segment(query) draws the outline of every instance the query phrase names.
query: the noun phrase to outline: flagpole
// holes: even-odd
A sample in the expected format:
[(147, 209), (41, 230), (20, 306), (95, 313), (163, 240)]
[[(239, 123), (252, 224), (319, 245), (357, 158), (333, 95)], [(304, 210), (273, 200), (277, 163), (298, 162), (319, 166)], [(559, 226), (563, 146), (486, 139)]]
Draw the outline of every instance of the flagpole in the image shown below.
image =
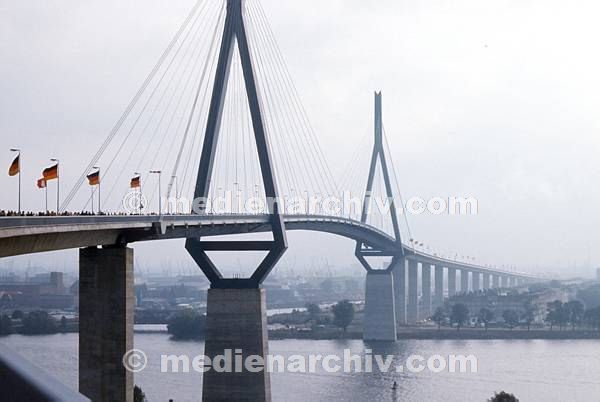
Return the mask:
[(17, 152), (18, 162), (18, 210), (19, 216), (21, 213), (21, 150), (19, 149), (11, 149), (12, 152)]
[(91, 190), (91, 212), (93, 216), (94, 214), (94, 190), (93, 186), (90, 186)]
[(98, 214), (101, 214), (101, 183), (100, 168), (95, 166), (93, 169), (97, 169), (98, 171)]
[(57, 176), (57, 202), (56, 213), (57, 217), (59, 215), (60, 199), (60, 177), (59, 166), (60, 162), (57, 158), (52, 158), (51, 160), (52, 162), (56, 162)]
[(45, 184), (45, 210), (47, 214), (48, 212), (48, 192), (47, 181)]

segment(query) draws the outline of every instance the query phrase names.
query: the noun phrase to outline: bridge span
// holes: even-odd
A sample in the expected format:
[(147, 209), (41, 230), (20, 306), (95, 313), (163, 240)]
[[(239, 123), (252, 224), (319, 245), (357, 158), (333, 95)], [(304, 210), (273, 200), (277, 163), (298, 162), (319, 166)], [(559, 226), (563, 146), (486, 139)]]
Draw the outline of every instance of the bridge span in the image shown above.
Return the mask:
[[(218, 215), (206, 214), (202, 215), (190, 214), (188, 215), (107, 215), (8, 217), (0, 218), (0, 258), (28, 254), (86, 247), (124, 245), (138, 242), (272, 232), (269, 215), (228, 214)], [(285, 230), (323, 232), (347, 238), (388, 253), (398, 253), (398, 248), (394, 238), (376, 227), (350, 218), (319, 215), (295, 215), (284, 215)], [(448, 268), (484, 274), (507, 275), (515, 278), (528, 279), (537, 279), (535, 275), (519, 272), (502, 270), (485, 266), (447, 259), (420, 251), (404, 243), (402, 253), (410, 260)]]

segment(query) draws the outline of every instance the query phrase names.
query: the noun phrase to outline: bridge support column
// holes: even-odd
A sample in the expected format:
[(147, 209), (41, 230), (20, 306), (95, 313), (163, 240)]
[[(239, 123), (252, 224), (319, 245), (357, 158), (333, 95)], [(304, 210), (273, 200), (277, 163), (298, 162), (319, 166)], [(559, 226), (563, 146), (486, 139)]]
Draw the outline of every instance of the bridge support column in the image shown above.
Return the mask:
[(491, 275), (493, 280), (493, 288), (497, 289), (501, 287), (500, 278), (500, 276), (498, 275)]
[(427, 263), (422, 263), (422, 270), (421, 268), (422, 276), (421, 275), (422, 283), (422, 307), (421, 318), (424, 319), (430, 318), (432, 314), (431, 293), (431, 264)]
[(133, 275), (133, 250), (125, 247), (113, 248), (89, 248), (81, 249), (79, 255), (79, 375), (79, 391), (93, 401), (116, 401), (133, 402), (133, 373), (125, 369), (122, 360), (126, 352), (133, 349), (133, 310), (134, 306)]
[(434, 268), (434, 303), (433, 307), (436, 308), (443, 306), (444, 302), (444, 271), (443, 266), (437, 264)]
[(393, 269), (394, 298), (395, 303), (396, 323), (398, 325), (406, 325), (407, 321), (406, 300), (406, 259), (402, 257), (398, 259), (398, 261)]
[(392, 271), (374, 270), (367, 272), (366, 285), (366, 290), (363, 329), (363, 339), (367, 341), (396, 341), (396, 317), (394, 295), (394, 283)]
[(433, 310), (444, 305), (444, 268), (440, 265), (436, 265), (432, 268), (434, 269), (433, 288), (434, 286), (433, 297)]
[(480, 281), (481, 274), (478, 272), (472, 272), (472, 290), (475, 292), (481, 290)]
[[(208, 290), (205, 347), (204, 355), (212, 359), (226, 353), (237, 354), (236, 350), (241, 351), (242, 362), (245, 362), (247, 357), (253, 355), (265, 358), (268, 354), (268, 340), (266, 310), (266, 299), (265, 290), (252, 288), (246, 289), (213, 289)], [(203, 376), (203, 384), (202, 397), (203, 401), (271, 401), (270, 375), (265, 369), (255, 373), (247, 370), (244, 366), (238, 370), (233, 370), (226, 372), (207, 371)]]
[(407, 314), (407, 320), (408, 324), (413, 324), (417, 323), (418, 319), (418, 262), (414, 260), (409, 260), (408, 269), (408, 291)]
[(448, 280), (448, 297), (451, 297), (456, 295), (457, 289), (457, 272), (456, 268), (448, 268), (447, 272)]
[(491, 287), (491, 274), (484, 273), (483, 276), (483, 289), (487, 290), (488, 289)]
[(512, 282), (514, 287), (515, 287), (519, 286), (521, 282), (519, 278), (513, 277), (513, 281)]
[(468, 292), (469, 290), (469, 272), (470, 271), (462, 269), (464, 270), (461, 270), (461, 292), (464, 293)]

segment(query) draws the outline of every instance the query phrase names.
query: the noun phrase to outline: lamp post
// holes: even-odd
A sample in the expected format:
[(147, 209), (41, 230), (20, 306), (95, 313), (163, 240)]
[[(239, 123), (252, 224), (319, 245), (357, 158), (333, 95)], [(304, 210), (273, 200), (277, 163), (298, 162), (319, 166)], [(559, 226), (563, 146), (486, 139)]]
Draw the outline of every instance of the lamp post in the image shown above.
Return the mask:
[(12, 152), (17, 152), (19, 170), (18, 175), (18, 210), (19, 216), (21, 213), (21, 150), (16, 148), (13, 148), (9, 150)]
[(60, 162), (59, 159), (53, 158), (51, 160), (52, 162), (56, 162), (57, 170), (57, 204), (56, 213), (57, 217), (59, 215), (60, 197), (60, 175), (59, 166)]
[(157, 174), (159, 183), (158, 182), (159, 188), (158, 194), (159, 196), (159, 200), (158, 198), (159, 206), (159, 216), (163, 215), (162, 214), (162, 204), (161, 185), (161, 175), (162, 171), (160, 170), (153, 170), (148, 173), (153, 174)]

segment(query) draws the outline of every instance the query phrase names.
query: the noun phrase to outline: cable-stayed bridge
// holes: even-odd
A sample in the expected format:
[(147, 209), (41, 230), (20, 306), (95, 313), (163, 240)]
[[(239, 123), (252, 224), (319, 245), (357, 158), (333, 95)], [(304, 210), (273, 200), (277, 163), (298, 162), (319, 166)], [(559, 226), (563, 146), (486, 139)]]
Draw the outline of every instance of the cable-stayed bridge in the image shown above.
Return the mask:
[[(342, 181), (337, 183), (291, 78), (258, 0), (198, 1), (121, 116), (53, 216), (0, 217), (0, 257), (67, 249), (80, 248), (80, 392), (94, 400), (132, 400), (133, 374), (113, 360), (133, 348), (133, 250), (127, 246), (137, 242), (186, 238), (186, 249), (212, 284), (208, 294), (205, 356), (217, 356), (227, 349), (242, 349), (244, 356), (268, 354), (265, 292), (260, 286), (287, 249), (287, 230), (319, 231), (345, 237), (357, 242), (354, 253), (367, 273), (363, 339), (370, 341), (395, 341), (398, 325), (415, 324), (431, 315), (432, 309), (457, 292), (515, 286), (537, 279), (534, 275), (503, 270), (447, 258), (415, 248), (406, 215), (399, 212), (403, 200), (384, 128), (381, 93), (376, 93), (372, 145), (359, 147), (355, 156), (370, 155), (370, 164), (360, 165), (353, 157)], [(270, 400), (269, 374), (265, 372), (217, 373), (211, 370), (203, 376), (203, 400)], [(252, 251), (267, 254), (248, 278), (226, 278), (211, 256), (214, 252), (241, 253)], [(326, 203), (341, 198), (343, 193), (360, 195), (360, 207), (335, 213), (290, 213), (288, 200), (310, 199)], [(228, 210), (215, 214), (202, 201), (189, 211), (170, 210), (162, 200), (208, 200), (227, 195), (235, 200)], [(371, 206), (377, 195), (388, 202), (386, 210), (378, 214)], [(102, 214), (69, 214), (70, 210), (88, 211), (95, 201)], [(97, 173), (90, 197), (85, 179)], [(248, 200), (260, 206), (251, 214), (245, 209)], [(242, 239), (228, 240), (229, 235), (251, 235)], [(251, 236), (267, 233), (268, 241)], [(158, 214), (148, 214), (157, 203)]]

